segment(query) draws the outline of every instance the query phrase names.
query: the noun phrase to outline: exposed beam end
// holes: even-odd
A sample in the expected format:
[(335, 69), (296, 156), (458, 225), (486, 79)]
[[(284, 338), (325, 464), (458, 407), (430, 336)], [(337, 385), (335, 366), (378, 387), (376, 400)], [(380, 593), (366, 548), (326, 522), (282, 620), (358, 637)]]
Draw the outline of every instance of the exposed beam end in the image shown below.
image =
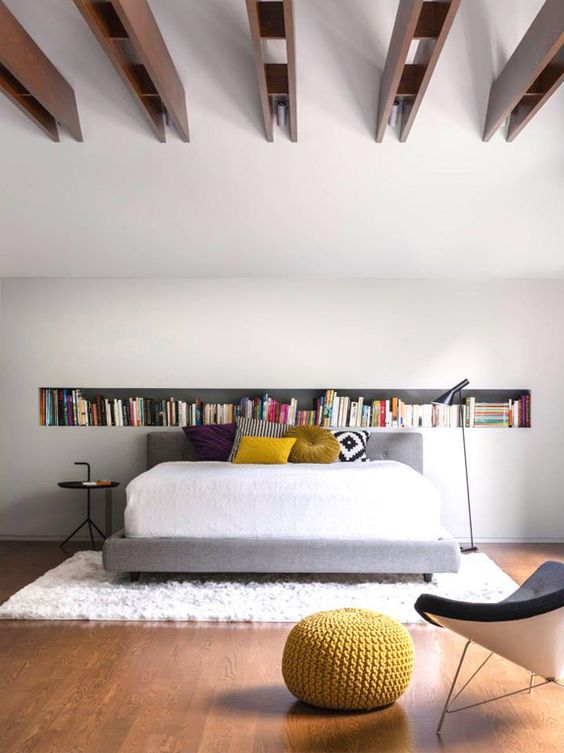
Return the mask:
[(537, 93), (530, 95), (525, 95), (515, 108), (511, 111), (508, 124), (506, 138), (508, 142), (512, 142), (517, 136), (555, 92), (564, 81), (564, 70), (560, 75), (544, 93)]
[(546, 0), (521, 40), (491, 87), (484, 129), (483, 140), (487, 142), (509, 117), (507, 139), (512, 141), (537, 112), (559, 85), (563, 71), (564, 29), (564, 2), (560, 0)]
[[(400, 0), (384, 69), (380, 85), (376, 135), (376, 142), (382, 142), (395, 99), (399, 98), (408, 104), (409, 110), (403, 112), (400, 133), (400, 142), (406, 140), (459, 7), (461, 0), (445, 0), (441, 2), (417, 0)], [(406, 64), (407, 57), (411, 44), (415, 40), (419, 40), (413, 63)]]
[(77, 142), (84, 142), (83, 136), (76, 99), (74, 99), (74, 107), (70, 110), (65, 126), (69, 132)]
[(163, 108), (165, 107), (182, 141), (189, 141), (188, 124), (184, 89), (158, 25), (147, 0), (73, 0), (117, 72), (141, 109), (156, 137), (162, 143), (166, 142)]
[(82, 141), (82, 136), (75, 94), (69, 84), (4, 3), (0, 0), (0, 46), (2, 61), (0, 65), (0, 90), (33, 122), (53, 141), (59, 142), (58, 122), (64, 125), (78, 141)]
[(189, 126), (186, 108), (185, 107), (175, 113), (168, 113), (180, 139), (185, 143), (190, 143), (190, 137)]

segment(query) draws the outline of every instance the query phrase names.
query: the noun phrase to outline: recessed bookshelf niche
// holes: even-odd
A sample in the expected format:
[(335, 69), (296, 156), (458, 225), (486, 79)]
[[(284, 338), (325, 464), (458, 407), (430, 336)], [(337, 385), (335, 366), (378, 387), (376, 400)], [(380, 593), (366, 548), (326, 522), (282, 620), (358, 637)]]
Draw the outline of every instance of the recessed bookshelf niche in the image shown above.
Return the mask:
[[(461, 412), (458, 405), (446, 406), (432, 404), (432, 400), (445, 391), (445, 387), (434, 389), (275, 389), (169, 388), (79, 388), (41, 387), (39, 391), (40, 425), (59, 427), (162, 427), (233, 422), (238, 416), (255, 417), (286, 424), (315, 424), (328, 427), (348, 427), (374, 429), (456, 428), (460, 426)], [(464, 391), (462, 412), (465, 428), (529, 428), (531, 424), (531, 395), (528, 389), (480, 389)]]

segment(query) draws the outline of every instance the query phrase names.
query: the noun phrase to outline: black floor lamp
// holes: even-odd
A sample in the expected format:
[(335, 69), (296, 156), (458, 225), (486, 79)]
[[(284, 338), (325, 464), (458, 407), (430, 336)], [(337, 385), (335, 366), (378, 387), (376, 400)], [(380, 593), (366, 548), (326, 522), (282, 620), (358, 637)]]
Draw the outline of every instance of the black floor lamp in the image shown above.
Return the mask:
[(468, 514), (470, 534), (470, 546), (460, 546), (462, 552), (473, 552), (478, 551), (478, 547), (474, 545), (470, 493), (466, 449), (464, 419), (464, 414), (462, 398), (462, 391), (469, 383), (469, 379), (464, 379), (452, 388), (432, 401), (433, 404), (451, 406), (454, 404), (456, 395), (458, 395), (459, 413), (459, 420), (462, 433), (462, 437), (464, 457), (467, 498)]

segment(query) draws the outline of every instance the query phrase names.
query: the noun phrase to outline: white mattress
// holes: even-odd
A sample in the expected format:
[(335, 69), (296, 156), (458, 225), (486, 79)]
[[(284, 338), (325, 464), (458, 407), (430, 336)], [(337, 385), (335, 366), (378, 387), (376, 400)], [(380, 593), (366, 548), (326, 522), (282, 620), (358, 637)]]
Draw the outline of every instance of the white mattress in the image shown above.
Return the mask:
[(440, 521), (440, 498), (432, 483), (406, 465), (391, 460), (362, 463), (259, 465), (245, 465), (217, 462), (169, 462), (160, 464), (135, 478), (128, 484), (125, 517), (125, 532), (128, 537), (151, 537), (331, 539), (368, 539), (435, 540), (444, 534)]

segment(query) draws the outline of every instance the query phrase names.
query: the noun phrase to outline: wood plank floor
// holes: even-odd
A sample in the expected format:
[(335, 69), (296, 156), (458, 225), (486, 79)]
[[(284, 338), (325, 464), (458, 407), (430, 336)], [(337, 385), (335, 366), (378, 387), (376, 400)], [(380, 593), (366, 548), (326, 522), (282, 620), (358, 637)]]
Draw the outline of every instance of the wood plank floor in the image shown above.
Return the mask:
[[(415, 642), (416, 663), (413, 681), (401, 701), (383, 711), (358, 714), (324, 712), (295, 702), (284, 686), (278, 665), (289, 625), (182, 623), (113, 623), (0, 621), (0, 752), (7, 753), (413, 753), (447, 751), (451, 753), (562, 753), (564, 749), (564, 690), (551, 686), (448, 717), (441, 740), (434, 733), (437, 717), (463, 644), (461, 639), (428, 625), (409, 628)], [(56, 543), (0, 543), (0, 596), (2, 600), (62, 560)], [(489, 545), (482, 548), (519, 582), (547, 558), (564, 560), (564, 545)], [(523, 670), (500, 659), (494, 659), (467, 695), (469, 703), (525, 685), (529, 676)], [(469, 668), (476, 668), (483, 653), (474, 647)]]

